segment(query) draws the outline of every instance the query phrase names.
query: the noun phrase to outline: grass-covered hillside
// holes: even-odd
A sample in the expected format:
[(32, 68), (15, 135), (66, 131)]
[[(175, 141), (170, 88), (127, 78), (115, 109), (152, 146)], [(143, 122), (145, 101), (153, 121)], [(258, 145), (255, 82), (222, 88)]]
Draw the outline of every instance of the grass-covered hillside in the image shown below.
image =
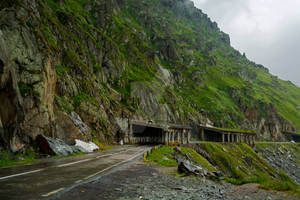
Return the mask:
[[(215, 23), (189, 0), (43, 0), (37, 1), (5, 0), (0, 6), (0, 29), (1, 33), (0, 48), (0, 74), (1, 78), (0, 91), (1, 96), (0, 115), (4, 130), (5, 143), (17, 147), (23, 146), (8, 142), (13, 140), (17, 143), (28, 143), (40, 133), (66, 139), (75, 138), (112, 141), (119, 129), (116, 118), (136, 118), (186, 124), (191, 123), (204, 124), (210, 121), (216, 126), (221, 127), (254, 130), (259, 131), (262, 139), (282, 139), (281, 130), (295, 131), (300, 128), (300, 89), (290, 82), (284, 81), (270, 74), (266, 68), (251, 61), (230, 46), (230, 37), (221, 31)], [(87, 133), (82, 133), (69, 119), (72, 112), (77, 113), (90, 128)]]
[(250, 61), (244, 56), (230, 46), (230, 41), (228, 36), (219, 30), (216, 24), (211, 22), (209, 18), (200, 11), (193, 7), (192, 3), (188, 1), (138, 1), (130, 0), (124, 10), (134, 21), (144, 29), (149, 37), (153, 49), (159, 52), (160, 59), (164, 67), (170, 70), (174, 75), (177, 81), (173, 91), (177, 101), (183, 100), (180, 104), (187, 115), (201, 111), (211, 118), (223, 125), (232, 127), (243, 125), (247, 119), (252, 122), (260, 118), (272, 118), (274, 113), (292, 123), (295, 127), (300, 128), (300, 111), (296, 108), (300, 103), (300, 89), (290, 82), (283, 81), (269, 73), (267, 69)]

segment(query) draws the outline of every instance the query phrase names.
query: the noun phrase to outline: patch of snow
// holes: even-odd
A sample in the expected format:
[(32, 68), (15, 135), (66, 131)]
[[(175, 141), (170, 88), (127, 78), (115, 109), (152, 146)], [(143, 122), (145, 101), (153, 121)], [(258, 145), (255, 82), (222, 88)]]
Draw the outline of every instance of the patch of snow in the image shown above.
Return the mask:
[(76, 139), (75, 140), (75, 146), (81, 147), (82, 148), (86, 151), (88, 152), (92, 152), (99, 149), (99, 147), (95, 144), (92, 142), (87, 142), (89, 143)]

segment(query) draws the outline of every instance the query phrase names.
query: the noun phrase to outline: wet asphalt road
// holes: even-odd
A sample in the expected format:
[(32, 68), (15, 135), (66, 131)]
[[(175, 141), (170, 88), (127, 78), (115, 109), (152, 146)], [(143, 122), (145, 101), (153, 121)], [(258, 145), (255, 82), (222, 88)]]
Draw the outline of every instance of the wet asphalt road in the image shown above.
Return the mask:
[(76, 157), (71, 157), (59, 159), (48, 159), (41, 162), (28, 165), (17, 166), (5, 168), (0, 168), (0, 200), (15, 200), (24, 199), (28, 200), (43, 199), (50, 199), (58, 194), (68, 190), (73, 187), (98, 177), (119, 166), (141, 157), (144, 153), (152, 147), (146, 146), (120, 146), (106, 151), (98, 152)]

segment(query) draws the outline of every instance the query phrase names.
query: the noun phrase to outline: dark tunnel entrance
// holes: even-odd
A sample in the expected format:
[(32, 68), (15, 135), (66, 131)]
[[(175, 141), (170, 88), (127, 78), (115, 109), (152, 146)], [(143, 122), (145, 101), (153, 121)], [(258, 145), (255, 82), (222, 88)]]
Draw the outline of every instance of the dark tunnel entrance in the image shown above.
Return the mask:
[(163, 143), (164, 139), (164, 132), (163, 128), (162, 128), (147, 126), (133, 124), (132, 127), (132, 134), (134, 139), (136, 143), (143, 144), (159, 144)]
[(293, 135), (292, 137), (294, 142), (295, 142), (299, 143), (300, 141), (300, 135)]
[(287, 132), (284, 132), (285, 136), (288, 141), (293, 141), (299, 143), (300, 141), (300, 134)]
[(222, 134), (220, 133), (208, 130), (205, 130), (204, 135), (206, 141), (218, 142), (222, 142)]

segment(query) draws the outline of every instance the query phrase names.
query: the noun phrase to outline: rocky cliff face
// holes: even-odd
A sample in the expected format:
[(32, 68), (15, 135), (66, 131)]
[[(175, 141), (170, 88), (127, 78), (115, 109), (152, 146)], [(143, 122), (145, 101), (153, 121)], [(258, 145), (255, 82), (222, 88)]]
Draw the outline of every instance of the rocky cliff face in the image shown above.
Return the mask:
[(282, 138), (281, 130), (293, 130), (300, 126), (300, 111), (296, 109), (300, 99), (300, 89), (269, 74), (265, 68), (250, 61), (231, 47), (228, 35), (220, 31), (216, 23), (212, 22), (201, 10), (196, 9), (190, 0), (105, 0), (101, 1), (95, 0), (6, 0), (0, 6), (0, 116), (4, 131), (1, 135), (7, 148), (16, 151), (33, 144), (37, 135), (42, 134), (53, 137), (57, 137), (71, 143), (77, 138), (85, 140), (98, 140), (102, 142), (114, 142), (116, 134), (121, 131), (115, 119), (120, 118), (150, 119), (178, 123), (206, 123), (211, 121), (217, 126), (257, 129), (262, 133), (260, 138), (276, 140)]

